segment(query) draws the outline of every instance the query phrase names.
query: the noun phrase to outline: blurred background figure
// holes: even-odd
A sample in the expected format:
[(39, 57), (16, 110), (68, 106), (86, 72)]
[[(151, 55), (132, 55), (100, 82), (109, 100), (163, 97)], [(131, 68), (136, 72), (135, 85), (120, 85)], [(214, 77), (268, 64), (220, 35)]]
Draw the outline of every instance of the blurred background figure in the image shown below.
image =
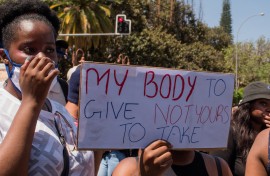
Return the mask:
[[(117, 58), (116, 63), (119, 64), (126, 65), (130, 65), (130, 60), (128, 56), (122, 53), (120, 53)], [(111, 55), (108, 56), (111, 57)]]
[(67, 50), (69, 45), (68, 44), (65, 40), (58, 39), (56, 42), (56, 49), (59, 63), (62, 59), (69, 60)]
[(79, 98), (80, 80), (80, 66), (77, 66), (75, 70), (71, 75), (68, 86), (69, 86), (68, 90), (68, 94), (66, 108), (73, 117), (75, 120), (76, 127), (78, 125), (79, 111)]
[(76, 50), (76, 51), (75, 53), (74, 48), (73, 46), (72, 57), (72, 69), (71, 67), (67, 73), (67, 81), (68, 83), (72, 74), (76, 69), (79, 64), (85, 61), (85, 56), (84, 51), (80, 48)]
[(58, 70), (60, 71), (59, 76), (61, 78), (64, 80), (67, 80), (66, 75), (67, 77), (68, 68), (72, 67), (71, 58), (72, 49), (70, 52), (69, 48), (70, 48), (68, 43), (67, 42), (67, 41), (61, 39), (57, 39), (59, 40), (56, 40), (56, 49), (58, 61), (57, 67), (58, 65)]

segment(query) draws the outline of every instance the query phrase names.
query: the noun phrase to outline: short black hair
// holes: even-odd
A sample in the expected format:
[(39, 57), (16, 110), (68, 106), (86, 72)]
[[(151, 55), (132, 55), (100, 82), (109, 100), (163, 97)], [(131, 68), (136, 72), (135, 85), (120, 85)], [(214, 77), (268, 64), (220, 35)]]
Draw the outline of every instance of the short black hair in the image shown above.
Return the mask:
[(57, 37), (60, 26), (60, 22), (55, 12), (49, 8), (49, 6), (45, 3), (39, 0), (7, 0), (2, 4), (0, 6), (0, 43), (2, 43), (4, 47), (9, 47), (11, 41), (15, 40), (16, 35), (15, 35), (18, 28), (18, 24), (23, 20), (33, 20), (42, 21), (51, 26), (55, 34), (55, 38)]
[(58, 48), (62, 48), (67, 49), (68, 47), (68, 43), (64, 40), (59, 39), (57, 40), (56, 41), (56, 47)]

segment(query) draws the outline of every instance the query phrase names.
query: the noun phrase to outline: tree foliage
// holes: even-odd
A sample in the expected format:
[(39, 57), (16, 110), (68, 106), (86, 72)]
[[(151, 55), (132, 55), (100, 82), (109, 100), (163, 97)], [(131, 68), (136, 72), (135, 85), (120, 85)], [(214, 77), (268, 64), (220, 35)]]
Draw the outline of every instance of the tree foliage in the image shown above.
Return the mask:
[[(144, 3), (138, 0), (124, 0), (125, 5), (121, 4), (120, 8), (117, 4), (115, 7), (115, 12), (119, 12), (124, 11), (127, 16), (132, 22), (132, 33), (130, 36), (114, 37), (110, 39), (110, 42), (107, 42), (107, 49), (105, 53), (108, 62), (115, 62), (119, 54), (124, 54), (130, 57), (131, 64), (153, 66), (174, 68), (204, 71), (210, 71), (223, 72), (227, 71), (222, 48), (227, 47), (230, 43), (229, 36), (220, 28), (212, 29), (196, 19), (191, 7), (182, 2), (176, 2), (171, 24), (165, 12), (170, 10), (166, 5), (165, 1), (162, 1), (163, 11), (157, 18), (156, 6), (156, 3)], [(158, 25), (154, 23), (159, 20), (163, 20), (162, 24)]]
[(169, 28), (169, 33), (177, 35), (176, 36), (177, 40), (182, 41), (180, 42), (185, 43), (190, 44), (194, 42), (201, 41), (204, 37), (206, 30), (205, 32), (205, 27), (200, 21), (195, 18), (195, 15), (192, 9), (189, 5), (185, 5), (183, 1), (179, 1), (181, 2), (176, 2), (173, 15), (173, 19), (172, 23), (166, 24), (164, 25)]
[[(51, 5), (50, 7), (58, 12), (58, 16), (61, 20), (61, 26), (60, 33), (68, 34), (87, 33), (114, 33), (114, 24), (112, 18), (111, 20), (111, 15), (112, 11), (111, 6), (114, 3), (119, 3), (123, 0), (114, 0), (113, 2), (109, 2), (109, 4), (107, 0), (44, 0)], [(107, 41), (101, 39), (105, 39), (99, 36), (86, 36), (75, 37), (65, 36), (64, 39), (70, 43), (85, 49), (92, 47), (97, 48)]]
[(224, 31), (232, 37), (232, 20), (231, 15), (230, 0), (223, 0), (223, 6), (220, 22), (220, 27), (223, 28)]
[(122, 43), (123, 50), (121, 50), (131, 58), (131, 64), (151, 66), (164, 67), (178, 67), (178, 62), (181, 58), (182, 50), (182, 44), (178, 41), (176, 39), (173, 35), (169, 34), (160, 27), (150, 29), (146, 29), (141, 32), (131, 36), (125, 39), (125, 42)]
[(205, 30), (206, 30), (203, 41), (205, 42), (203, 43), (213, 46), (216, 50), (221, 51), (226, 48), (230, 46), (231, 44), (231, 36), (222, 29), (224, 28), (219, 27), (207, 28), (206, 26)]
[[(266, 38), (262, 37), (255, 42), (250, 42), (238, 43), (234, 46), (225, 49), (225, 57), (226, 63), (230, 63), (231, 64), (227, 64), (228, 69), (235, 73), (236, 69), (235, 60), (237, 57), (238, 61), (238, 77), (239, 87), (244, 87), (249, 83), (253, 81), (261, 81), (269, 83), (270, 81), (269, 75), (270, 63), (270, 41), (265, 39)], [(237, 53), (236, 51), (237, 48)]]

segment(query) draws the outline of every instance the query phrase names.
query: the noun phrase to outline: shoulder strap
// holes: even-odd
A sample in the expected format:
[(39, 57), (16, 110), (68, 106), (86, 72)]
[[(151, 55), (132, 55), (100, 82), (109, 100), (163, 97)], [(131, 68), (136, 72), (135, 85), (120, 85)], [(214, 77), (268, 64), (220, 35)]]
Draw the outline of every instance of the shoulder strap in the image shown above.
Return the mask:
[(52, 112), (52, 106), (50, 101), (47, 97), (45, 100), (45, 105), (46, 111), (51, 112)]
[[(66, 144), (64, 136), (59, 129), (58, 125), (54, 116), (54, 122), (57, 133), (59, 137), (59, 139), (63, 147), (63, 152), (64, 166), (61, 176), (68, 176), (69, 174), (69, 156), (66, 146)], [(45, 102), (46, 109), (50, 112), (52, 112), (52, 105), (49, 99), (46, 99)]]
[[(215, 175), (222, 176), (222, 173), (220, 161), (219, 159), (211, 155), (203, 153), (200, 154), (203, 156), (203, 157), (205, 164), (208, 174)], [(216, 171), (213, 167), (216, 163), (217, 169)]]
[(60, 141), (63, 146), (63, 154), (64, 162), (64, 166), (61, 176), (68, 176), (69, 174), (69, 156), (66, 146), (65, 138), (64, 137), (60, 131), (58, 127), (58, 125), (55, 119), (54, 120), (55, 125)]
[(220, 160), (215, 156), (214, 156), (217, 168), (218, 174), (218, 176), (222, 176), (222, 170)]

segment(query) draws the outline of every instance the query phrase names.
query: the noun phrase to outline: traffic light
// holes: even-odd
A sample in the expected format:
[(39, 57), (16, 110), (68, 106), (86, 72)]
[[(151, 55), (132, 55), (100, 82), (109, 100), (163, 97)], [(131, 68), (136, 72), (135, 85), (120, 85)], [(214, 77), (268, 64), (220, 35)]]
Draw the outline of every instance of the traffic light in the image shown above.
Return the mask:
[(116, 34), (125, 35), (129, 35), (131, 32), (131, 20), (126, 19), (126, 15), (122, 14), (118, 14), (117, 16), (116, 14), (116, 19), (115, 32)]

